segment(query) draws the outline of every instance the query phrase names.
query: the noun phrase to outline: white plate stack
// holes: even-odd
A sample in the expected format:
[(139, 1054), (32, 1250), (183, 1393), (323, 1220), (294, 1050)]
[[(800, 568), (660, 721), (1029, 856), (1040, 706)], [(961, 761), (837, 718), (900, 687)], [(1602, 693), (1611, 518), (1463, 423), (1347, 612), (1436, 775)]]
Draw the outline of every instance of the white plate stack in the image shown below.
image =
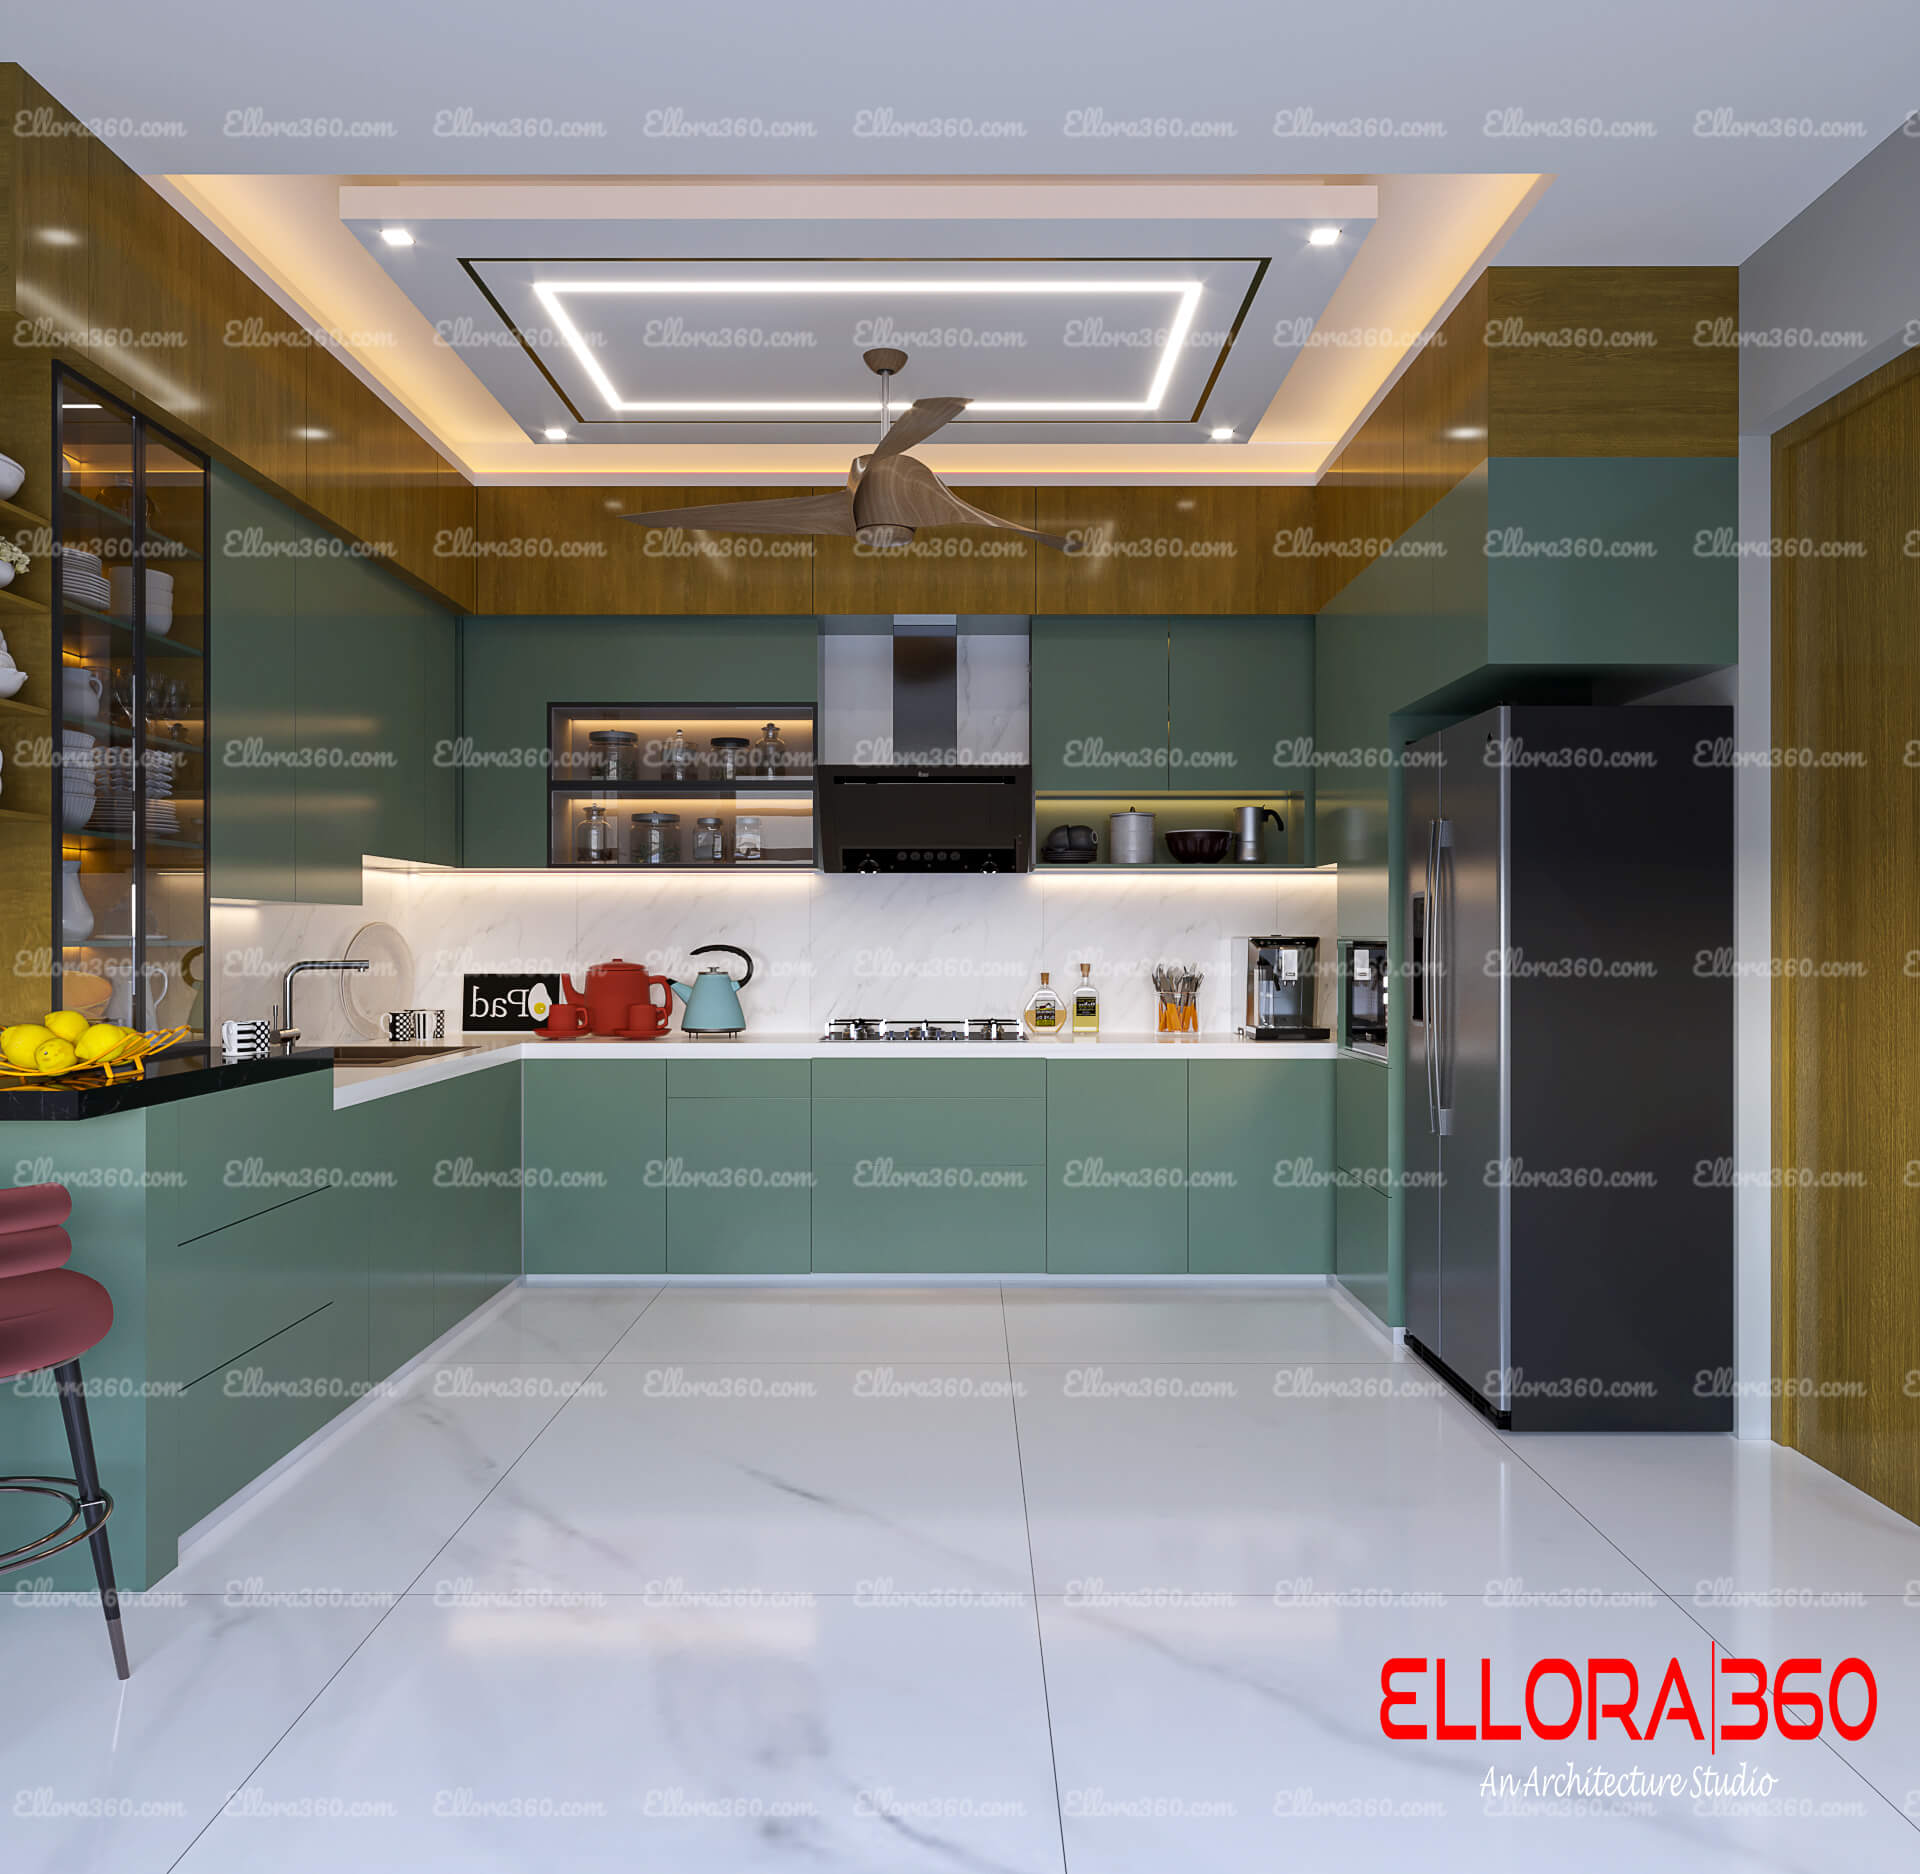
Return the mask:
[[(132, 832), (133, 806), (131, 750), (123, 748), (109, 749), (99, 764), (101, 779), (92, 821), (101, 831), (128, 834)], [(179, 830), (177, 803), (171, 798), (178, 755), (174, 751), (150, 750), (146, 751), (148, 813), (147, 830), (151, 837), (173, 837)]]
[[(172, 624), (173, 575), (149, 567), (145, 572), (146, 627), (154, 635), (168, 635)], [(133, 620), (133, 567), (115, 566), (108, 579), (112, 610), (115, 615), (129, 621)]]
[(96, 744), (94, 735), (69, 728), (63, 730), (62, 767), (62, 810), (64, 831), (75, 832), (87, 826), (95, 810), (96, 800), (95, 774)]
[(103, 571), (100, 555), (74, 548), (64, 548), (61, 568), (63, 595), (68, 602), (97, 611), (108, 611), (112, 600), (112, 589)]

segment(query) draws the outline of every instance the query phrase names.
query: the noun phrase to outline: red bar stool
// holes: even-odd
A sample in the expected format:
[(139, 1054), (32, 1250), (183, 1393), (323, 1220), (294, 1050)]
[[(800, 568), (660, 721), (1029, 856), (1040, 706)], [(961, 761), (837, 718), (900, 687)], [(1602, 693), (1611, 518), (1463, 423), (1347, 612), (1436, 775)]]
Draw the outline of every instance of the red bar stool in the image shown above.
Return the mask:
[(64, 1224), (71, 1210), (71, 1195), (63, 1186), (48, 1184), (0, 1190), (0, 1380), (50, 1370), (59, 1395), (75, 1476), (0, 1476), (0, 1491), (48, 1496), (66, 1507), (66, 1517), (52, 1532), (0, 1555), (0, 1573), (35, 1564), (85, 1540), (89, 1542), (118, 1677), (128, 1679), (129, 1669), (105, 1524), (113, 1511), (112, 1499), (100, 1486), (78, 1358), (98, 1344), (112, 1326), (113, 1310), (108, 1291), (89, 1277), (65, 1268), (72, 1249)]

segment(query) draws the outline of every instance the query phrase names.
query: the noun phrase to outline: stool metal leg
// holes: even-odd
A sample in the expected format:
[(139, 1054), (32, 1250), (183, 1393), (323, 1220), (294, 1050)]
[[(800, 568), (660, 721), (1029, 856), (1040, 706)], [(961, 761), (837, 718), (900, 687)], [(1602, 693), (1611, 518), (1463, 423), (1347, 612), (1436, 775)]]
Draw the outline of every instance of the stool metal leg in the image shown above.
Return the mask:
[(98, 1521), (88, 1536), (117, 1675), (124, 1681), (130, 1673), (104, 1515), (109, 1506), (100, 1485), (78, 1360), (71, 1361), (54, 1369), (78, 1492), (91, 1522)]

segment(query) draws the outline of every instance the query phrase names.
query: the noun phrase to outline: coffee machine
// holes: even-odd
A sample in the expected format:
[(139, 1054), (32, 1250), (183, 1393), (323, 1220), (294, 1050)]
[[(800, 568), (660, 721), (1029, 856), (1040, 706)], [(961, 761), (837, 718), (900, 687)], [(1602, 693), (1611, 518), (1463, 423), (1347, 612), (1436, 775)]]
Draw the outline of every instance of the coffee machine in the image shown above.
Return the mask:
[(1246, 938), (1246, 1017), (1240, 1032), (1246, 1038), (1265, 1041), (1324, 1041), (1331, 1038), (1328, 1028), (1314, 1025), (1319, 939), (1312, 936), (1257, 936)]
[(1346, 946), (1344, 981), (1346, 1042), (1352, 1049), (1385, 1057), (1388, 1038), (1388, 958), (1386, 940), (1360, 939)]

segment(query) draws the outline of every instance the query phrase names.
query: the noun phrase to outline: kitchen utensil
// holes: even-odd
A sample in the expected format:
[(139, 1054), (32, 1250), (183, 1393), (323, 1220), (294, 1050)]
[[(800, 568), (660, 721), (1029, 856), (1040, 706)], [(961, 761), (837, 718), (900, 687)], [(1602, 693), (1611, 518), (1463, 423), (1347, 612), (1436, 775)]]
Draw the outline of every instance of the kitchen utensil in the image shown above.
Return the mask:
[(1182, 829), (1170, 831), (1165, 837), (1169, 853), (1176, 861), (1186, 864), (1215, 863), (1224, 858), (1232, 843), (1233, 835), (1225, 829)]
[(750, 983), (754, 970), (752, 959), (743, 949), (727, 944), (708, 944), (692, 950), (691, 956), (724, 952), (738, 957), (747, 966), (744, 974), (736, 981), (722, 966), (711, 966), (701, 971), (692, 985), (672, 981), (671, 990), (685, 1004), (681, 1021), (682, 1030), (689, 1035), (739, 1033), (745, 1028), (744, 1015), (738, 992)]
[(1157, 1030), (1162, 1037), (1192, 1038), (1198, 1034), (1197, 1000), (1203, 974), (1184, 965), (1158, 965), (1151, 974), (1158, 998)]
[(636, 1006), (657, 1005), (664, 1014), (670, 1008), (668, 979), (648, 971), (644, 965), (616, 958), (587, 970), (584, 997), (590, 1031), (596, 1035), (610, 1037), (625, 1034), (631, 1027), (631, 1012)]
[(445, 1036), (445, 1011), (438, 1009), (400, 1009), (387, 1012), (385, 1019), (386, 1039), (398, 1043), (442, 1040)]
[(63, 860), (62, 895), (62, 940), (68, 943), (81, 942), (91, 935), (94, 927), (94, 912), (81, 884), (81, 861), (77, 859)]
[(1109, 816), (1109, 861), (1117, 865), (1150, 865), (1154, 859), (1156, 819), (1154, 814), (1131, 810)]
[(21, 464), (9, 456), (0, 454), (0, 500), (12, 500), (24, 483), (25, 471)]
[(556, 1039), (588, 1032), (588, 1012), (583, 1002), (565, 1001), (552, 1005), (544, 1021), (536, 1026), (533, 1032), (543, 1038)]
[(0, 698), (10, 698), (22, 688), (28, 679), (29, 674), (10, 664), (0, 668)]
[(344, 958), (367, 961), (367, 971), (338, 971), (341, 1012), (348, 1026), (362, 1041), (376, 1042), (383, 1038), (385, 1014), (389, 1009), (410, 1007), (414, 1001), (415, 967), (412, 953), (401, 933), (388, 923), (374, 921), (360, 928), (341, 952)]
[(748, 738), (736, 736), (717, 736), (710, 739), (716, 778), (723, 782), (733, 782), (745, 769), (745, 758), (751, 746)]
[(574, 830), (574, 854), (576, 863), (584, 865), (604, 865), (616, 863), (618, 859), (618, 834), (616, 825), (607, 819), (605, 807), (596, 801), (585, 805)]
[(89, 720), (96, 719), (101, 711), (103, 686), (99, 675), (84, 665), (67, 665), (62, 670), (62, 705), (66, 716)]
[(271, 1042), (271, 1024), (264, 1020), (226, 1020), (221, 1025), (222, 1051), (231, 1059), (263, 1058), (268, 1052)]
[(679, 827), (680, 815), (671, 813), (649, 812), (631, 816), (629, 850), (630, 862), (637, 865), (669, 865), (678, 863), (680, 855)]
[(1236, 808), (1234, 818), (1235, 861), (1241, 863), (1257, 864), (1263, 861), (1263, 828), (1265, 822), (1271, 821), (1279, 832), (1284, 834), (1285, 822), (1273, 808), (1255, 805)]
[(1043, 862), (1053, 864), (1083, 864), (1095, 862), (1097, 856), (1097, 843), (1093, 828), (1083, 825), (1059, 825), (1050, 830), (1042, 846), (1040, 855)]
[(103, 1019), (111, 999), (113, 986), (107, 977), (88, 971), (64, 969), (61, 976), (61, 1004), (95, 1021)]

